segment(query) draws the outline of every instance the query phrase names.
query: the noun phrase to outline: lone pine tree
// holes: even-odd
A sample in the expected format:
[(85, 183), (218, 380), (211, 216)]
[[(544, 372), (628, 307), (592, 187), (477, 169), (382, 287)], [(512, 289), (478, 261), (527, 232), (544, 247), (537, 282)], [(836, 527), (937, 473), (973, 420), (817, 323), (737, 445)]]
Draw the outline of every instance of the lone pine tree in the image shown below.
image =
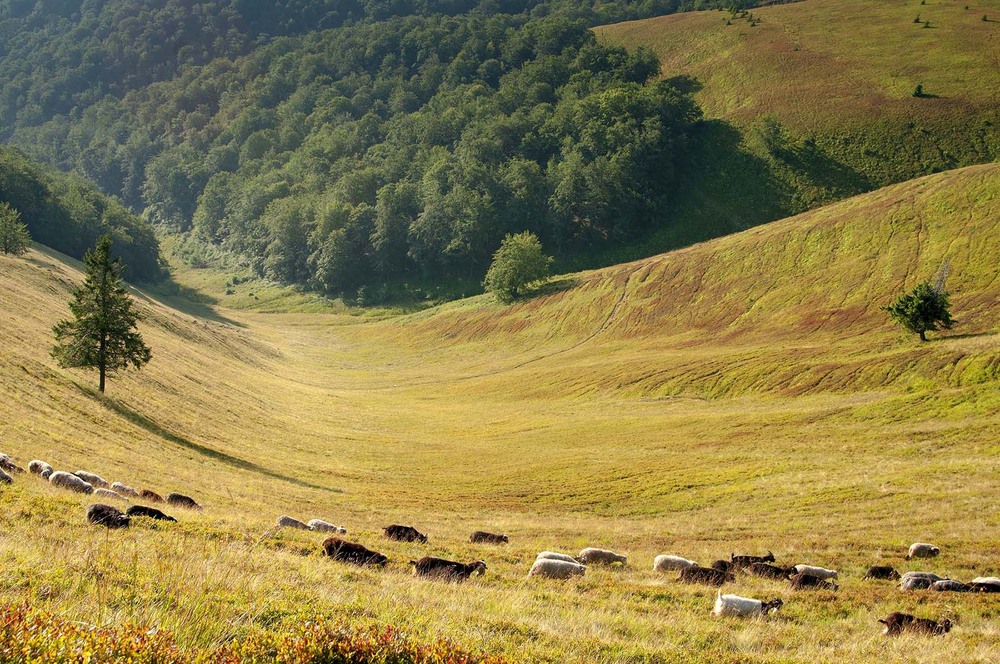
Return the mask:
[(106, 234), (98, 242), (95, 248), (87, 252), (84, 259), (86, 277), (83, 285), (73, 291), (73, 300), (68, 304), (75, 320), (62, 320), (52, 328), (57, 341), (52, 353), (62, 366), (97, 368), (99, 372), (99, 389), (103, 394), (107, 375), (131, 366), (137, 369), (151, 360), (151, 351), (145, 344), (137, 329), (138, 313), (122, 279), (123, 266), (120, 258), (111, 259), (111, 238)]

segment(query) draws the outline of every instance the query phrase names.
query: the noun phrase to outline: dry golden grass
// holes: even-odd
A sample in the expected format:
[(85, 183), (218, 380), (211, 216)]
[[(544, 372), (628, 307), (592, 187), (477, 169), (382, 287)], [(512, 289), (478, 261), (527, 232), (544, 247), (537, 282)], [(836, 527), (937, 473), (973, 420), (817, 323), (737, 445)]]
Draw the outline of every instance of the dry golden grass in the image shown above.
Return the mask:
[[(65, 314), (70, 287), (81, 277), (71, 261), (39, 249), (20, 259), (0, 256), (0, 449), (23, 463), (39, 457), (62, 469), (84, 468), (137, 487), (191, 493), (207, 506), (203, 514), (178, 513), (182, 523), (109, 533), (86, 527), (82, 514), (90, 499), (61, 492), (30, 476), (0, 491), (0, 599), (19, 600), (95, 625), (132, 620), (174, 630), (183, 646), (212, 647), (259, 627), (272, 628), (319, 613), (399, 627), (418, 638), (450, 637), (469, 648), (502, 653), (517, 661), (996, 661), (1000, 614), (994, 595), (903, 594), (890, 584), (860, 581), (866, 565), (884, 561), (905, 569), (927, 568), (958, 578), (998, 574), (999, 470), (1000, 380), (1000, 167), (993, 165), (940, 174), (717, 241), (632, 264), (569, 276), (549, 294), (506, 307), (482, 296), (409, 316), (373, 320), (340, 312), (268, 313), (222, 305), (179, 310), (140, 293), (153, 361), (146, 369), (111, 380), (107, 398), (94, 393), (92, 375), (59, 369), (48, 355), (51, 325)], [(810, 562), (840, 569), (841, 592), (794, 594), (781, 584), (741, 579), (730, 592), (785, 599), (784, 611), (769, 621), (712, 620), (713, 589), (682, 586), (651, 571), (652, 556), (672, 551), (701, 561), (767, 549), (785, 563)], [(959, 328), (922, 345), (890, 326), (877, 307), (923, 278), (933, 279), (945, 259)], [(270, 531), (279, 514), (331, 520), (392, 559), (386, 571), (355, 570), (319, 557), (320, 534)], [(565, 583), (525, 579), (533, 555), (542, 548), (574, 552), (590, 544), (628, 553), (626, 570), (589, 569), (586, 578)], [(958, 627), (944, 639), (883, 639), (874, 620), (893, 610), (952, 616)], [(488, 561), (487, 575), (459, 586), (413, 579), (404, 562), (423, 554)], [(411, 523), (430, 534), (428, 545), (387, 543), (378, 530), (389, 523)], [(913, 540), (936, 541), (942, 558), (919, 564), (901, 560)], [(510, 546), (473, 546), (465, 540), (476, 527), (509, 532)], [(199, 273), (180, 273), (183, 282), (212, 282)], [(281, 312), (276, 295), (266, 309)]]

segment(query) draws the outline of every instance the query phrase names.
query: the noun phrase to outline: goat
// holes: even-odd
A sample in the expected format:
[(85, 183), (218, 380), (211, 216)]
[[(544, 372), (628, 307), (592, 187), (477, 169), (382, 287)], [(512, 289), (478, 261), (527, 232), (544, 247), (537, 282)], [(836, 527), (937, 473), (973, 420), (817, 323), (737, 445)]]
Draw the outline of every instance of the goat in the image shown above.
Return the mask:
[(751, 564), (757, 562), (762, 562), (766, 563), (771, 562), (775, 562), (775, 557), (769, 550), (766, 556), (743, 555), (737, 556), (731, 553), (731, 564), (738, 569), (742, 569), (747, 567)]

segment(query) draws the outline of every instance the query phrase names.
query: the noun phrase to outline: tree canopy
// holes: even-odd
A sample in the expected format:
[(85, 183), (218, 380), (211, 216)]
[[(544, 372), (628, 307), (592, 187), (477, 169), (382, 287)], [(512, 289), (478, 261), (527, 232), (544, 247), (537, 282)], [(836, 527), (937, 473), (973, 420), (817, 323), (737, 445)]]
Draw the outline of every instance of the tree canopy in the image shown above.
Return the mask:
[(75, 319), (59, 321), (52, 329), (57, 341), (51, 354), (65, 367), (97, 368), (99, 372), (99, 391), (105, 392), (106, 376), (130, 366), (137, 369), (150, 361), (151, 353), (136, 328), (139, 316), (122, 278), (123, 265), (121, 259), (111, 257), (112, 239), (106, 234), (98, 242), (95, 248), (84, 255), (85, 283), (73, 291), (73, 299), (68, 305)]
[(25, 253), (31, 245), (31, 239), (27, 227), (21, 220), (18, 212), (5, 203), (0, 203), (0, 250), (5, 254), (19, 255)]
[(511, 301), (519, 294), (523, 293), (526, 286), (548, 278), (552, 258), (544, 254), (538, 237), (529, 231), (512, 235), (507, 235), (494, 255), (483, 284), (487, 291), (492, 292), (500, 301)]
[(890, 314), (890, 317), (910, 332), (917, 333), (922, 341), (926, 341), (926, 331), (936, 331), (940, 328), (950, 329), (955, 322), (952, 318), (949, 311), (950, 305), (947, 293), (934, 287), (928, 282), (924, 282), (917, 285), (911, 292), (900, 295), (894, 303), (882, 308)]

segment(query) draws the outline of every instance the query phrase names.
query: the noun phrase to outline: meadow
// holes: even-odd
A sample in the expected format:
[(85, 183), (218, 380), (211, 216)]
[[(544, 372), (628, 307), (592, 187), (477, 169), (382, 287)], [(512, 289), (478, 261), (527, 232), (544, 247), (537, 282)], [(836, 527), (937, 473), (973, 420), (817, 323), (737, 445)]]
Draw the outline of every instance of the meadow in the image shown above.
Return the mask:
[[(146, 318), (141, 329), (155, 356), (148, 368), (110, 380), (108, 396), (97, 394), (93, 375), (60, 369), (49, 356), (51, 324), (66, 315), (70, 288), (81, 279), (76, 262), (38, 246), (24, 258), (0, 257), (0, 449), (23, 464), (40, 457), (59, 469), (83, 468), (136, 487), (193, 494), (206, 508), (202, 513), (177, 512), (179, 524), (140, 524), (120, 533), (89, 528), (83, 516), (89, 501), (24, 475), (0, 491), (0, 601), (22, 603), (86, 626), (152, 625), (169, 632), (179, 649), (204, 654), (241, 640), (291, 634), (318, 615), (360, 631), (390, 627), (417, 644), (449, 639), (457, 648), (522, 661), (578, 662), (997, 661), (1000, 612), (995, 595), (902, 593), (891, 583), (860, 580), (871, 563), (930, 570), (963, 580), (1000, 573), (997, 513), (1000, 383), (1000, 166), (984, 165), (933, 175), (728, 237), (629, 264), (557, 278), (536, 297), (505, 306), (484, 295), (409, 314), (355, 310), (254, 281), (229, 287), (214, 272), (178, 267), (175, 280), (202, 293), (202, 300), (136, 291)], [(726, 591), (786, 602), (770, 620), (712, 619), (715, 588), (682, 585), (651, 570), (653, 555), (674, 552), (701, 562), (769, 549), (781, 563), (815, 563), (840, 570), (840, 592), (792, 593), (785, 584), (742, 577)], [(935, 280), (945, 264), (957, 327), (922, 344), (891, 325), (879, 307), (920, 280)], [(391, 558), (387, 570), (355, 569), (322, 558), (319, 534), (273, 529), (280, 514), (332, 521)], [(537, 550), (576, 552), (584, 546), (607, 546), (630, 556), (624, 569), (591, 568), (583, 579), (561, 582), (525, 578)], [(423, 555), (486, 560), (488, 572), (460, 586), (416, 579), (405, 562)], [(876, 620), (894, 610), (952, 619), (957, 627), (944, 638), (883, 638)], [(388, 542), (379, 530), (390, 523), (411, 523), (431, 536), (427, 545)], [(924, 562), (902, 560), (913, 540), (941, 545), (942, 557)], [(507, 532), (511, 543), (495, 548), (466, 542), (475, 528)]]

